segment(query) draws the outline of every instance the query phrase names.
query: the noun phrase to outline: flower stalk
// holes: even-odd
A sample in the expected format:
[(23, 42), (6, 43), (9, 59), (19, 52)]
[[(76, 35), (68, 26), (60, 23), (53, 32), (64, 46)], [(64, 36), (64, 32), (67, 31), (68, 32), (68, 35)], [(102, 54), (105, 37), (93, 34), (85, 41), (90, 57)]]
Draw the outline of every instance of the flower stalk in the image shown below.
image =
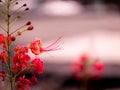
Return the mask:
[[(42, 60), (40, 59), (39, 55), (40, 55), (44, 52), (53, 51), (61, 49), (58, 44), (61, 39), (62, 38), (59, 38), (54, 42), (46, 47), (43, 47), (43, 45), (40, 39), (32, 41), (29, 45), (30, 46), (22, 46), (16, 45), (14, 49), (12, 47), (14, 42), (16, 41), (17, 37), (22, 35), (22, 33), (29, 31), (31, 31), (35, 28), (33, 27), (35, 26), (31, 25), (31, 21), (27, 21), (27, 22), (16, 29), (11, 30), (11, 25), (17, 21), (15, 20), (18, 20), (24, 12), (28, 11), (29, 9), (30, 8), (26, 7), (27, 5), (28, 4), (24, 4), (17, 9), (18, 10), (24, 7), (26, 8), (23, 11), (16, 15), (15, 13), (11, 13), (13, 12), (12, 9), (13, 5), (19, 4), (19, 0), (0, 0), (0, 2), (5, 8), (4, 12), (1, 17), (5, 22), (5, 26), (4, 28), (1, 24), (0, 27), (5, 33), (5, 36), (4, 34), (0, 34), (0, 48), (2, 48), (0, 52), (0, 67), (1, 65), (0, 74), (0, 78), (2, 78), (3, 83), (8, 77), (10, 85), (10, 90), (16, 90), (14, 89), (21, 90), (30, 90), (30, 86), (35, 84), (37, 81), (36, 75), (42, 73), (44, 68), (44, 64)], [(25, 71), (29, 71), (30, 75), (31, 74), (33, 75), (29, 78), (26, 78), (26, 76), (24, 73)], [(31, 56), (28, 55), (29, 48), (31, 53), (32, 52), (34, 56), (35, 56), (33, 60), (31, 60)], [(0, 6), (0, 14), (2, 10), (2, 9)], [(18, 17), (19, 15), (19, 18), (15, 18)], [(4, 19), (3, 17), (4, 15)]]
[[(10, 41), (8, 38), (7, 52), (8, 52), (8, 66), (9, 70), (8, 68), (9, 72), (9, 76), (10, 86), (11, 90), (15, 90), (12, 88), (14, 87), (13, 84), (13, 78), (11, 70), (11, 60), (10, 55), (11, 57), (10, 52)], [(10, 2), (11, 4), (10, 0), (8, 0), (7, 5), (7, 35), (9, 39), (10, 36)]]

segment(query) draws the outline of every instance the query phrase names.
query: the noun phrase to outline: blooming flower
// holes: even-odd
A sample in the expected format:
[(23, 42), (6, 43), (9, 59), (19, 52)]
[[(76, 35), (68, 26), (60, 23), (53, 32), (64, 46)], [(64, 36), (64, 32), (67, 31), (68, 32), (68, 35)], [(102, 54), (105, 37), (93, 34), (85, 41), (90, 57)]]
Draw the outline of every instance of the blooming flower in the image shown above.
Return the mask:
[[(0, 0), (1, 3), (0, 6), (1, 7), (5, 8), (5, 10), (3, 9), (0, 10), (1, 15), (0, 16), (3, 21), (5, 21), (6, 22), (1, 25), (0, 26), (0, 30), (4, 31), (4, 34), (0, 34), (0, 50), (2, 50), (0, 53), (0, 71), (1, 69), (0, 73), (0, 77), (2, 77), (2, 81), (4, 81), (5, 77), (7, 77), (10, 84), (10, 90), (16, 90), (14, 89), (21, 90), (30, 90), (29, 87), (29, 86), (34, 84), (37, 83), (37, 78), (34, 73), (34, 72), (40, 74), (43, 72), (44, 64), (43, 66), (43, 61), (39, 60), (41, 59), (36, 56), (42, 53), (47, 51), (51, 51), (60, 49), (58, 43), (60, 39), (60, 38), (56, 40), (56, 41), (49, 45), (50, 46), (44, 47), (43, 48), (42, 43), (40, 40), (36, 40), (34, 41), (30, 44), (30, 48), (26, 47), (27, 46), (18, 46), (13, 49), (12, 42), (13, 44), (14, 40), (15, 42), (17, 37), (22, 35), (24, 32), (33, 30), (34, 28), (34, 27), (31, 23), (31, 21), (29, 21), (22, 25), (18, 25), (13, 28), (12, 29), (12, 25), (27, 11), (29, 10), (26, 3), (22, 3), (24, 4), (20, 6), (18, 4), (18, 8), (16, 8), (15, 12), (13, 12), (12, 8), (19, 3), (20, 0)], [(29, 48), (31, 51), (35, 56), (36, 58), (32, 61), (30, 61), (30, 57), (28, 53), (29, 49), (28, 51)], [(29, 79), (25, 78), (24, 71), (27, 71), (31, 73), (32, 75), (33, 76)], [(23, 10), (22, 12), (18, 13), (16, 11), (20, 11), (18, 10)], [(15, 87), (16, 84), (16, 89)]]
[(15, 71), (21, 71), (25, 68), (28, 68), (28, 62), (30, 59), (30, 58), (27, 54), (23, 53), (19, 53), (21, 54), (17, 54), (13, 57), (12, 62), (13, 60), (13, 66), (12, 70)]
[(80, 72), (84, 70), (84, 65), (82, 63), (78, 62), (73, 62), (74, 73), (75, 72)]
[(7, 76), (5, 72), (4, 71), (0, 71), (0, 77), (4, 78), (1, 80), (4, 81), (6, 76)]
[(104, 70), (104, 66), (103, 63), (99, 62), (101, 61), (96, 60), (93, 64), (93, 68), (98, 71), (101, 72)]
[(84, 53), (84, 55), (83, 53), (80, 57), (80, 59), (82, 63), (86, 63), (89, 59), (88, 55)]
[(40, 40), (38, 40), (31, 42), (30, 47), (30, 48), (33, 54), (38, 55), (41, 53), (42, 53), (42, 44)]
[[(93, 74), (94, 78), (100, 78), (100, 76), (104, 69), (104, 67), (103, 63), (102, 63), (98, 60), (94, 60), (96, 61), (92, 62), (92, 65), (89, 60), (92, 58), (88, 57), (88, 55), (86, 54), (82, 54), (78, 60), (78, 61), (73, 63), (73, 71), (74, 69), (73, 74), (74, 76), (77, 80), (81, 78), (83, 74), (84, 75), (87, 77), (87, 78), (92, 76)], [(94, 70), (94, 72), (91, 72), (91, 70)]]
[(101, 78), (101, 74), (103, 73), (104, 68), (104, 64), (100, 61), (98, 59), (94, 61), (92, 65), (92, 67), (94, 71), (93, 73), (95, 73), (93, 75), (94, 79), (98, 80), (99, 79)]
[(14, 48), (14, 51), (17, 53), (28, 53), (28, 48), (25, 46), (16, 46), (18, 47)]
[(23, 77), (19, 77), (18, 82), (17, 80), (16, 87), (20, 90), (30, 90), (29, 87), (31, 85), (31, 81), (30, 80), (25, 78), (25, 76), (21, 76)]
[(0, 60), (2, 60), (2, 62), (6, 62), (8, 59), (8, 53), (5, 51), (4, 51), (0, 53)]
[(6, 47), (12, 43), (12, 36), (11, 35), (9, 36), (5, 36), (3, 40), (3, 46), (6, 50), (8, 48)]
[(61, 38), (62, 37), (59, 38), (54, 42), (48, 46), (47, 47), (43, 47), (41, 40), (39, 40), (39, 39), (32, 42), (31, 41), (30, 47), (31, 51), (33, 54), (38, 55), (44, 52), (58, 50), (62, 48), (59, 48), (59, 45), (57, 45)]
[(3, 44), (4, 39), (4, 35), (2, 34), (0, 34), (0, 44)]
[(43, 61), (42, 62), (39, 58), (35, 58), (32, 62), (33, 63), (31, 63), (35, 70), (38, 74), (42, 73), (43, 71), (44, 66)]
[(32, 85), (36, 84), (38, 82), (37, 78), (33, 75), (30, 80)]
[(81, 78), (81, 73), (82, 73), (84, 69), (84, 65), (81, 63), (77, 61), (76, 61), (74, 62), (73, 63), (73, 76), (74, 76), (76, 80), (80, 80)]

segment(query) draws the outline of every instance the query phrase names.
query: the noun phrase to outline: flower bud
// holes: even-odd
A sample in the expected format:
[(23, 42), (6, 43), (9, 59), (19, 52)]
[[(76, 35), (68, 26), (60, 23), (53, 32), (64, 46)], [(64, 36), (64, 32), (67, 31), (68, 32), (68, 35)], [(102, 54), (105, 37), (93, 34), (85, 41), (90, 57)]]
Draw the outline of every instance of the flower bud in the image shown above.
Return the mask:
[(26, 29), (29, 30), (33, 30), (34, 27), (31, 25)]
[(8, 14), (8, 18), (9, 17), (12, 15)]
[(11, 41), (15, 41), (16, 38), (13, 36), (10, 37)]
[(18, 2), (15, 3), (18, 4)]
[(27, 6), (27, 4), (23, 4), (23, 7)]
[(20, 31), (18, 31), (17, 34), (19, 36), (23, 33)]
[(30, 8), (25, 8), (26, 11), (30, 10), (28, 9)]
[(27, 25), (31, 25), (31, 22), (29, 21), (25, 24)]

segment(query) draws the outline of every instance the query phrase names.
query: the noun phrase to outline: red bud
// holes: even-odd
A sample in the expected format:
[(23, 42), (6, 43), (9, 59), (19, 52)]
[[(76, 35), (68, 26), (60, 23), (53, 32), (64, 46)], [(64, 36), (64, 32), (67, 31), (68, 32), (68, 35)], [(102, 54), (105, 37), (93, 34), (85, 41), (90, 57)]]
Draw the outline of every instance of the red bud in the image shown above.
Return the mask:
[(29, 30), (33, 30), (34, 27), (31, 25), (26, 29)]

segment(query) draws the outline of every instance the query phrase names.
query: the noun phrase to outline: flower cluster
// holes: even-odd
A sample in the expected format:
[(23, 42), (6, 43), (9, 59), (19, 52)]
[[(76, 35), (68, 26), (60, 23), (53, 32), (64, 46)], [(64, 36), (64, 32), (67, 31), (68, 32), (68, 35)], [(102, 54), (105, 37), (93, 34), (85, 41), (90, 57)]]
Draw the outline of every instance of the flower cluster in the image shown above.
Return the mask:
[(99, 79), (101, 74), (102, 74), (102, 73), (104, 69), (104, 64), (100, 61), (97, 59), (92, 62), (90, 61), (91, 59), (91, 57), (86, 54), (82, 54), (79, 59), (75, 62), (73, 64), (73, 74), (77, 80), (81, 79), (83, 77), (87, 78), (92, 77), (96, 78), (94, 79)]
[[(60, 49), (58, 44), (61, 38), (61, 37), (59, 38), (54, 42), (48, 46), (47, 47), (43, 47), (43, 45), (40, 39), (35, 40), (31, 42), (28, 46), (22, 46), (18, 45), (13, 49), (12, 47), (14, 43), (17, 39), (17, 37), (21, 36), (25, 31), (32, 31), (34, 28), (31, 22), (32, 21), (28, 21), (23, 25), (14, 30), (15, 29), (11, 29), (13, 23), (17, 22), (15, 21), (21, 18), (22, 14), (23, 14), (30, 9), (27, 6), (27, 4), (24, 4), (16, 9), (15, 11), (12, 11), (12, 7), (18, 5), (21, 0), (0, 0), (1, 5), (3, 5), (4, 6), (0, 6), (0, 13), (1, 20), (5, 21), (5, 26), (4, 28), (1, 24), (0, 27), (0, 29), (4, 31), (5, 34), (0, 34), (0, 63), (1, 67), (0, 72), (0, 77), (2, 78), (2, 82), (3, 81), (8, 78), (10, 83), (11, 88), (9, 89), (13, 90), (16, 88), (20, 90), (29, 90), (29, 86), (33, 85), (38, 81), (36, 75), (36, 74), (40, 74), (42, 73), (44, 68), (44, 64), (42, 60), (40, 59), (39, 55), (40, 55), (45, 52), (52, 51)], [(31, 73), (33, 75), (29, 78), (26, 78), (24, 72), (27, 71)], [(31, 51), (34, 55), (35, 56), (33, 60), (31, 57), (28, 51)], [(23, 9), (23, 11), (17, 12), (21, 9)], [(2, 7), (6, 8), (5, 9), (1, 8)]]

